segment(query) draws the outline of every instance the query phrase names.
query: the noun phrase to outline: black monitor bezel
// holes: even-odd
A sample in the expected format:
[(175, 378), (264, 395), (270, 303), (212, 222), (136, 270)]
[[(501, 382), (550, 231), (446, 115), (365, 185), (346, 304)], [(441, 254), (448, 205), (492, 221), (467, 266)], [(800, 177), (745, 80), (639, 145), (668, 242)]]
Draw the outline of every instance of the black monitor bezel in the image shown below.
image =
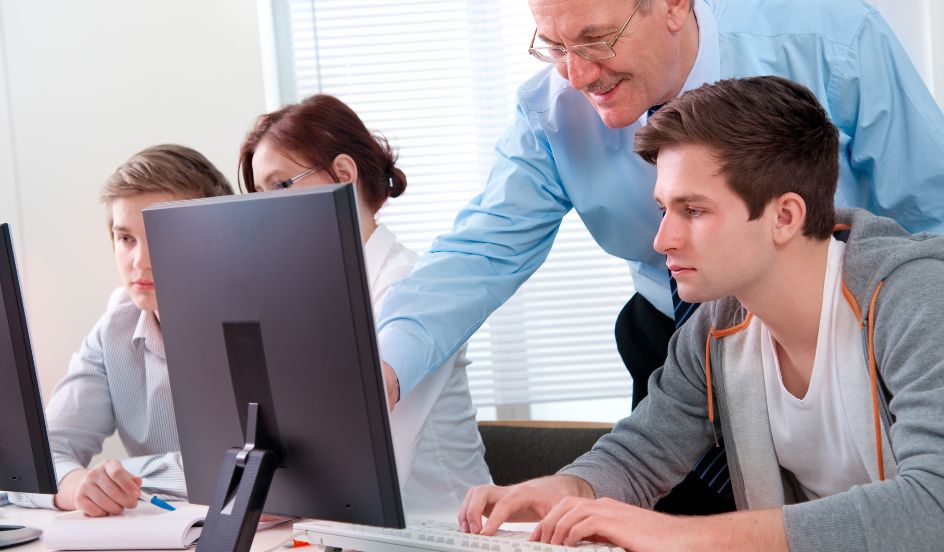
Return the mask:
[(15, 492), (25, 492), (45, 494), (55, 494), (57, 490), (56, 476), (49, 443), (41, 393), (29, 335), (24, 303), (16, 265), (11, 232), (8, 224), (4, 223), (0, 225), (0, 285), (14, 358), (18, 384), (23, 408), (22, 414), (27, 427), (28, 443), (19, 443), (20, 448), (28, 446), (33, 465), (32, 473), (18, 475), (15, 481), (8, 481), (8, 470), (0, 466), (0, 474), (4, 478), (0, 483), (0, 490)]

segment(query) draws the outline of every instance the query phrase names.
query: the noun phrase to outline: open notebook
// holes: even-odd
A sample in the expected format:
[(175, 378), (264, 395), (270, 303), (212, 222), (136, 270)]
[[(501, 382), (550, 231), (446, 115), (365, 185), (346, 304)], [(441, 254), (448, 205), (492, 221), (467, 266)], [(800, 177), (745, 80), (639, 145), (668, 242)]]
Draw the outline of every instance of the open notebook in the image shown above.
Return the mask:
[(95, 518), (86, 516), (81, 512), (71, 512), (59, 515), (51, 526), (44, 531), (43, 542), (48, 549), (69, 550), (148, 549), (183, 549), (192, 545), (199, 537), (207, 510), (206, 506), (182, 505), (173, 511), (164, 510), (142, 501), (136, 508), (125, 511), (123, 515)]
[[(59, 515), (50, 527), (44, 531), (43, 542), (47, 548), (55, 550), (166, 549), (185, 549), (193, 545), (200, 535), (208, 507), (174, 502), (175, 511), (167, 511), (142, 501), (136, 508), (125, 511), (123, 515), (95, 518), (86, 516), (81, 512), (71, 512)], [(280, 518), (274, 521), (258, 523), (259, 530), (286, 523), (290, 518)]]

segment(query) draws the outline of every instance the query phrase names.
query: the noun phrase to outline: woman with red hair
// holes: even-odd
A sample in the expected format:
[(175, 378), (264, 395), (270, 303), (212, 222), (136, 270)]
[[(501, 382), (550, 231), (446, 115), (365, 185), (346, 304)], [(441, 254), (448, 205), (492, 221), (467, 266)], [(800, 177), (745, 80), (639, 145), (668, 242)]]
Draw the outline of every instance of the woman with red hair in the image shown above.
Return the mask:
[[(399, 243), (391, 231), (376, 221), (376, 214), (388, 198), (400, 196), (406, 189), (406, 176), (396, 165), (396, 156), (385, 139), (370, 132), (353, 110), (336, 98), (328, 95), (316, 95), (259, 118), (253, 130), (247, 136), (240, 150), (240, 171), (248, 193), (349, 182), (355, 185), (360, 228), (374, 311), (379, 309), (391, 285), (409, 274), (418, 256)], [(458, 508), (468, 488), (491, 481), (484, 459), (484, 447), (478, 432), (465, 369), (468, 364), (464, 345), (458, 353), (397, 402), (389, 417), (404, 506), (408, 511), (417, 512)], [(385, 378), (392, 376), (384, 364)]]

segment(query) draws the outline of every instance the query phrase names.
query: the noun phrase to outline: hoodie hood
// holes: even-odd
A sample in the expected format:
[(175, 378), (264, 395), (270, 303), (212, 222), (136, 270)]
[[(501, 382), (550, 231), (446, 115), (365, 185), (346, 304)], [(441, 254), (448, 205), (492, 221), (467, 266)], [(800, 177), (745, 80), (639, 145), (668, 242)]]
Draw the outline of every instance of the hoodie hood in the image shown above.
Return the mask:
[(842, 209), (837, 211), (837, 222), (841, 233), (847, 233), (845, 249), (843, 279), (862, 312), (862, 320), (869, 317), (869, 304), (878, 285), (897, 269), (911, 261), (930, 258), (944, 261), (944, 237), (927, 233), (911, 234), (892, 219), (874, 215), (864, 209)]

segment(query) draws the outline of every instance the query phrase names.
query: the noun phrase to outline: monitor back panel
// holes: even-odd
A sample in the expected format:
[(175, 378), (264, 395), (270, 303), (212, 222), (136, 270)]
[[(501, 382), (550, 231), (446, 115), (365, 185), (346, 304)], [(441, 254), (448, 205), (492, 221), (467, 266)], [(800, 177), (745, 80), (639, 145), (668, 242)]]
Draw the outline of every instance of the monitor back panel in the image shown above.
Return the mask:
[(260, 402), (265, 427), (282, 459), (271, 486), (265, 512), (401, 526), (403, 521), (374, 328), (352, 190), (351, 186), (332, 186), (317, 190), (294, 190), (163, 204), (144, 212), (190, 502), (209, 504), (226, 449), (244, 444), (245, 402)]

